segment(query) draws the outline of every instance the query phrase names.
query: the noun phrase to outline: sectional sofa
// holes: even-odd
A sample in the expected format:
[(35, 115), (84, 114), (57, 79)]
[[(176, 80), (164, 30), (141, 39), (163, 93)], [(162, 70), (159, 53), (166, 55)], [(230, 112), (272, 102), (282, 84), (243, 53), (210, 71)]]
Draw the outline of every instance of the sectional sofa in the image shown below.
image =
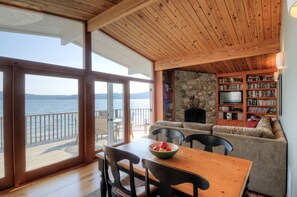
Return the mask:
[[(227, 126), (207, 124), (163, 121), (158, 121), (153, 125), (151, 125), (149, 131), (150, 131), (149, 138), (156, 139), (151, 134), (152, 131), (158, 128), (162, 128), (167, 127), (174, 128), (182, 132), (186, 136), (193, 134), (208, 134), (218, 136), (227, 139), (234, 147), (234, 151), (228, 154), (231, 156), (252, 160), (253, 162), (252, 168), (249, 179), (249, 190), (254, 191), (261, 194), (278, 197), (283, 197), (286, 193), (286, 178), (287, 156), (287, 141), (281, 126), (278, 120), (271, 121), (269, 118), (265, 117), (261, 119), (256, 128), (250, 128), (234, 126)], [(199, 143), (197, 142), (193, 144), (193, 148), (201, 149), (205, 148)], [(223, 152), (223, 148), (215, 148), (214, 152), (221, 153)], [(184, 141), (183, 146), (189, 146), (189, 144)]]

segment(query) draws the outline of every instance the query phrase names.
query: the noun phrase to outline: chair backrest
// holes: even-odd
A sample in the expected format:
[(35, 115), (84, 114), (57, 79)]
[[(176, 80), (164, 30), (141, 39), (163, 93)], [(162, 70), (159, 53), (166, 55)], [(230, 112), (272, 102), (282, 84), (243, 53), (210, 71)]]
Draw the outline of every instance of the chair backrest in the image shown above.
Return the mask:
[(182, 143), (185, 139), (184, 135), (179, 131), (171, 128), (159, 128), (157, 129), (153, 131), (152, 130), (152, 135), (156, 135), (156, 140), (159, 140), (159, 134), (160, 134), (165, 137), (167, 142), (173, 143), (173, 138), (178, 138), (179, 140), (179, 145), (182, 145)]
[[(140, 162), (140, 158), (137, 156), (131, 153), (115, 148), (109, 146), (105, 146), (103, 147), (104, 155), (104, 172), (105, 178), (107, 182), (110, 186), (115, 187), (121, 191), (122, 192), (130, 196), (135, 197), (136, 197), (136, 191), (135, 186), (134, 175), (133, 164), (137, 164)], [(129, 182), (130, 180), (130, 186), (131, 190), (129, 190), (122, 186), (120, 179), (120, 174), (118, 164), (116, 163), (122, 160), (128, 160), (129, 162), (129, 173), (130, 177)], [(109, 176), (108, 169), (110, 167), (112, 174), (113, 178), (113, 182)], [(107, 196), (111, 196), (110, 190), (109, 193), (110, 194)]]
[(174, 196), (173, 193), (171, 186), (183, 183), (192, 183), (193, 185), (193, 196), (196, 197), (198, 196), (198, 188), (204, 190), (205, 190), (209, 188), (209, 182), (204, 178), (196, 174), (182, 170), (160, 164), (148, 159), (142, 159), (142, 164), (145, 169), (146, 194), (147, 197), (150, 196), (149, 179), (149, 171), (151, 172), (153, 176), (159, 180), (159, 193), (161, 197), (165, 196), (167, 197)]
[(193, 140), (195, 140), (206, 146), (205, 147), (204, 150), (209, 152), (213, 152), (213, 147), (220, 146), (224, 146), (224, 155), (228, 155), (228, 151), (233, 151), (233, 145), (228, 141), (227, 140), (217, 136), (215, 136), (204, 134), (194, 134), (186, 137), (186, 142), (190, 142), (190, 146), (192, 149), (193, 145)]

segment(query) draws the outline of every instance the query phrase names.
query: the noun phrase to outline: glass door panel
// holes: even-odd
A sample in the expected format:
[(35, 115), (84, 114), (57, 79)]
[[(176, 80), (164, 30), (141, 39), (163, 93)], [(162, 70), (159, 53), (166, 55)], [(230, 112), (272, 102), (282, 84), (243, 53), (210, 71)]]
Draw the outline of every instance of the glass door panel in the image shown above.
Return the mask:
[(78, 157), (79, 153), (78, 136), (79, 131), (78, 118), (79, 117), (78, 110), (78, 80), (65, 78), (34, 75), (25, 74), (25, 111), (26, 157), (26, 171), (30, 171), (73, 158)]
[(151, 92), (151, 84), (147, 83), (131, 81), (130, 84), (130, 122), (131, 134), (130, 139), (132, 140), (136, 140), (143, 137), (147, 137), (149, 133), (148, 130), (150, 125), (152, 121), (152, 110), (151, 105), (152, 107)]
[(95, 82), (95, 151), (102, 149), (104, 145), (112, 145), (124, 142), (124, 107), (123, 84), (110, 83), (104, 82)]

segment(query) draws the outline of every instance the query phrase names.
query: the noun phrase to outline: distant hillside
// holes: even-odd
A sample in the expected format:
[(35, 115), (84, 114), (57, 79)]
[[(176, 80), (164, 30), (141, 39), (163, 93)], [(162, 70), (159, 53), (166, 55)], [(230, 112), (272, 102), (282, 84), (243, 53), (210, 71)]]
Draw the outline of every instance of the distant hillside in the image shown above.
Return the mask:
[[(77, 99), (78, 97), (78, 95), (40, 95), (30, 94), (26, 94), (26, 99), (29, 100), (66, 100)], [(132, 93), (130, 97), (132, 99), (149, 99), (150, 97), (149, 92), (144, 92), (142, 93)], [(97, 99), (107, 99), (107, 94), (96, 94), (95, 97)], [(114, 99), (122, 99), (122, 94), (116, 93), (114, 95)], [(2, 95), (3, 95), (1, 90), (0, 93), (0, 97), (1, 101), (3, 99)]]

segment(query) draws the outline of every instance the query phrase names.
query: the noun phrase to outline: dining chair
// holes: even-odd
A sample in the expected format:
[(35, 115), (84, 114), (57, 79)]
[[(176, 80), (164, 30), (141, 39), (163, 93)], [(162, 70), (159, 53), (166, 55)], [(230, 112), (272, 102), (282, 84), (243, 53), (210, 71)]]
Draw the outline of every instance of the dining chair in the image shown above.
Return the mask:
[(209, 187), (209, 182), (204, 178), (196, 174), (182, 170), (176, 168), (163, 165), (159, 163), (157, 163), (149, 159), (142, 159), (142, 164), (145, 169), (146, 196), (149, 197), (150, 195), (150, 191), (149, 182), (150, 184), (149, 171), (150, 171), (155, 178), (159, 180), (159, 193), (160, 197), (172, 197), (179, 193), (181, 193), (180, 191), (178, 192), (172, 189), (171, 185), (177, 185), (183, 183), (192, 183), (193, 187), (193, 196), (196, 197), (198, 196), (198, 188), (203, 190), (207, 190)]
[(178, 144), (181, 145), (182, 145), (182, 143), (185, 139), (184, 135), (179, 131), (171, 128), (159, 128), (157, 129), (156, 129), (152, 131), (152, 135), (156, 135), (156, 140), (159, 140), (159, 134), (166, 138), (166, 141), (172, 143), (174, 138), (178, 138)]
[[(103, 169), (106, 182), (108, 190), (108, 196), (113, 196), (117, 197), (128, 196), (134, 197), (139, 196), (145, 196), (145, 182), (135, 177), (133, 165), (140, 163), (140, 158), (133, 154), (119, 149), (108, 146), (103, 146), (104, 156), (104, 169)], [(118, 162), (124, 160), (129, 160), (129, 170), (125, 171), (126, 176), (123, 176), (123, 173), (118, 166)], [(150, 190), (151, 188), (152, 193), (156, 191), (158, 187), (150, 185)], [(109, 170), (110, 167), (110, 172)]]
[(233, 151), (233, 145), (228, 141), (227, 140), (217, 136), (215, 136), (204, 134), (193, 134), (188, 136), (187, 136), (185, 140), (186, 142), (190, 142), (190, 147), (193, 148), (193, 142), (194, 140), (199, 142), (205, 146), (204, 150), (209, 152), (213, 152), (213, 147), (222, 146), (224, 146), (224, 155), (228, 155), (228, 151)]

